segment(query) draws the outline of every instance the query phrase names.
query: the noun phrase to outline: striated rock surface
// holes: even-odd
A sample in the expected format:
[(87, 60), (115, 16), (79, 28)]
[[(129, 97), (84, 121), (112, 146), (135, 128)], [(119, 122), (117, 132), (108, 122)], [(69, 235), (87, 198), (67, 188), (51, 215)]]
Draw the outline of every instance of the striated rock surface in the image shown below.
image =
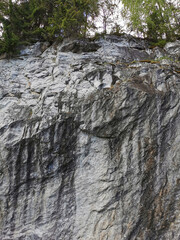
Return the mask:
[(16, 58), (8, 60), (0, 60), (0, 240), (163, 240), (180, 240), (180, 80), (180, 65), (178, 61), (179, 56), (180, 42), (168, 43), (164, 49), (155, 48), (149, 50), (147, 42), (125, 35), (120, 37), (108, 36), (103, 39), (93, 42), (73, 40), (65, 42), (57, 46), (48, 47), (39, 43), (21, 51), (21, 55)]

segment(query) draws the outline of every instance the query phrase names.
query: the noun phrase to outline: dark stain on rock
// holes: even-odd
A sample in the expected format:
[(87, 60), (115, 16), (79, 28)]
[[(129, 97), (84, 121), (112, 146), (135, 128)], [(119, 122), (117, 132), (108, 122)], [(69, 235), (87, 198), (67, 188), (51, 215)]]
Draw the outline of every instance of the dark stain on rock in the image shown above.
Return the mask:
[[(31, 138), (21, 140), (21, 141), (11, 148), (12, 153), (16, 152), (15, 156), (8, 155), (14, 159), (10, 163), (9, 169), (11, 169), (11, 184), (7, 204), (7, 214), (12, 213), (11, 222), (6, 224), (11, 224), (11, 233), (15, 230), (17, 222), (21, 220), (26, 226), (31, 221), (36, 221), (36, 225), (41, 225), (44, 220), (44, 213), (49, 210), (43, 207), (46, 200), (46, 196), (44, 190), (45, 185), (53, 178), (60, 183), (58, 192), (56, 190), (57, 199), (54, 211), (56, 212), (54, 216), (54, 226), (55, 236), (59, 232), (58, 227), (64, 228), (60, 223), (62, 219), (68, 219), (70, 226), (67, 234), (62, 236), (63, 230), (61, 233), (60, 239), (72, 239), (73, 235), (72, 234), (74, 213), (76, 209), (74, 179), (74, 174), (76, 167), (76, 144), (78, 124), (75, 122), (73, 116), (63, 121), (54, 124), (47, 129)], [(36, 193), (39, 188), (39, 196), (41, 200), (41, 205), (38, 211), (36, 208), (36, 204), (32, 198), (30, 197)], [(19, 214), (16, 210), (22, 208), (23, 214), (19, 220), (17, 221)], [(64, 216), (64, 210), (62, 206), (66, 201), (67, 207)], [(35, 210), (38, 217), (35, 220), (33, 214)], [(19, 200), (19, 194), (24, 201), (20, 204)], [(27, 215), (32, 211), (32, 217)]]

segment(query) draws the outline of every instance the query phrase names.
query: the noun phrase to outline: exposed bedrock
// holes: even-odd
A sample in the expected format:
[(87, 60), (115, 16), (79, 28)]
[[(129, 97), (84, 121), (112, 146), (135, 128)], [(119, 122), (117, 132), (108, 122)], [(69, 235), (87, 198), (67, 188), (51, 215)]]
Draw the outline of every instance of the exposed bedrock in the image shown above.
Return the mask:
[(48, 44), (38, 43), (28, 48), (24, 48), (18, 57), (8, 60), (0, 60), (0, 220), (0, 240), (161, 240), (180, 239), (180, 84), (180, 69), (179, 56), (180, 41), (167, 44), (164, 49), (156, 48), (150, 49), (145, 41), (126, 35), (120, 37), (110, 36), (93, 42), (82, 40), (67, 40), (57, 46), (48, 47)]

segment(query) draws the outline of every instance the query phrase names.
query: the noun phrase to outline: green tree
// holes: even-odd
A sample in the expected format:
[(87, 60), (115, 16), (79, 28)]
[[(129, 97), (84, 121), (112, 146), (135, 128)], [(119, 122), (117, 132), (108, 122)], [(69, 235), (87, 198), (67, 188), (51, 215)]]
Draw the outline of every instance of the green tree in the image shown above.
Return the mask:
[(28, 5), (29, 17), (28, 15), (29, 23), (29, 27), (26, 33), (31, 39), (31, 41), (35, 41), (39, 40), (42, 41), (47, 40), (47, 32), (46, 28), (48, 27), (49, 23), (49, 17), (50, 19), (53, 15), (54, 8), (56, 7), (56, 0), (29, 0)]
[(94, 18), (98, 15), (98, 0), (25, 0), (18, 0), (14, 1), (10, 0), (1, 0), (0, 5), (0, 24), (2, 32), (0, 43), (0, 52), (14, 52), (18, 45), (31, 43), (31, 44), (37, 41), (53, 41), (58, 38), (62, 38), (70, 36), (74, 36), (76, 37), (83, 36), (83, 37), (87, 36), (88, 30), (93, 27), (93, 22)]
[(124, 5), (124, 16), (126, 19), (128, 15), (130, 24), (129, 24), (133, 30), (141, 33), (145, 36), (154, 41), (157, 41), (164, 38), (168, 40), (173, 40), (175, 37), (178, 27), (176, 23), (177, 21), (177, 13), (179, 10), (176, 6), (175, 1), (159, 0), (121, 0)]
[(62, 1), (64, 0), (58, 0), (56, 3), (56, 8), (54, 8), (53, 16), (49, 19), (49, 25), (47, 29), (49, 34), (51, 38), (55, 37), (64, 38), (62, 37), (76, 36), (74, 37), (82, 36), (86, 36), (88, 29), (92, 27), (92, 23), (90, 23), (89, 19), (90, 17), (92, 22), (94, 18), (98, 13), (98, 9), (97, 0), (68, 0)]
[(7, 1), (2, 1), (0, 7), (0, 23), (2, 27), (2, 35), (0, 43), (0, 53), (8, 52), (10, 56), (10, 54), (13, 53), (19, 42), (19, 40), (18, 31), (15, 35), (15, 31), (17, 30), (17, 27), (16, 27), (18, 23), (17, 18), (14, 7), (15, 6), (12, 2), (12, 0)]
[(46, 28), (49, 23), (49, 18), (52, 16), (54, 7), (55, 7), (56, 0), (26, 0), (28, 1), (18, 0), (14, 1), (10, 0), (8, 1), (2, 0), (0, 3), (0, 19), (1, 31), (2, 35), (0, 41), (0, 53), (6, 52), (10, 53), (15, 51), (18, 45), (26, 44), (30, 44), (37, 41), (42, 41), (47, 40)]

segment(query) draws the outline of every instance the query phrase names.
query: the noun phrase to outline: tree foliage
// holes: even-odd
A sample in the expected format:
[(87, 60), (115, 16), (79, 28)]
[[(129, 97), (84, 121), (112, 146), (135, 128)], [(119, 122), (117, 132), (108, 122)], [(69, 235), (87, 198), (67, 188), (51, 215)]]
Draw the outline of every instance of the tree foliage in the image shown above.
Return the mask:
[(0, 41), (0, 53), (7, 52), (13, 52), (17, 46), (23, 43), (32, 43), (38, 41), (53, 41), (57, 38), (62, 38), (70, 36), (86, 36), (87, 32), (93, 25), (89, 21), (89, 19), (93, 20), (98, 13), (98, 0), (25, 0), (19, 0), (12, 2), (12, 0), (7, 1), (3, 0), (0, 3), (0, 22), (2, 30), (2, 35)]
[(141, 33), (146, 37), (154, 41), (161, 39), (171, 40), (175, 39), (176, 35), (178, 34), (179, 28), (178, 19), (179, 9), (176, 1), (166, 0), (122, 0), (124, 7), (124, 17), (129, 19), (129, 24), (133, 31)]
[(56, 5), (57, 3), (56, 8), (54, 8), (53, 16), (49, 19), (49, 25), (47, 29), (48, 33), (49, 33), (51, 38), (56, 36), (60, 37), (77, 36), (86, 36), (88, 29), (92, 27), (92, 26), (89, 21), (90, 16), (92, 20), (98, 13), (98, 9), (97, 0), (67, 0), (65, 1), (61, 0), (57, 0)]
[(94, 29), (96, 20), (101, 21), (103, 26), (103, 31), (106, 35), (108, 26), (115, 26), (115, 32), (119, 32), (118, 24), (114, 22), (112, 17), (117, 6), (115, 2), (122, 2), (124, 7), (124, 17), (128, 20), (130, 25), (134, 32), (138, 32), (156, 42), (162, 39), (173, 40), (180, 34), (179, 25), (180, 27), (180, 14), (178, 6), (178, 0), (95, 0), (0, 0), (0, 53), (6, 53), (10, 54), (16, 51), (18, 45), (27, 44), (31, 44), (37, 41), (48, 41), (53, 42), (58, 38), (60, 39), (71, 36), (78, 37), (87, 37), (90, 30)]

